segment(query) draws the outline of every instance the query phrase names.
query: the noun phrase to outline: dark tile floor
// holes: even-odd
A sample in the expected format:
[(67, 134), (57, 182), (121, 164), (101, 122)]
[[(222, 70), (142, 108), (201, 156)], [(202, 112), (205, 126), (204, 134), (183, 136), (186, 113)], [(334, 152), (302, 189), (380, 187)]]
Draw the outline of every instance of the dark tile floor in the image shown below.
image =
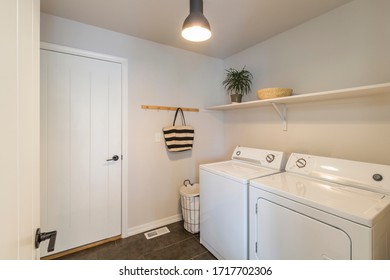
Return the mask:
[(59, 260), (215, 260), (216, 258), (203, 246), (199, 243), (199, 234), (192, 234), (186, 231), (183, 226), (183, 221), (166, 225), (171, 232), (148, 240), (143, 233), (139, 234), (123, 239), (115, 241), (92, 248), (69, 255), (59, 258)]

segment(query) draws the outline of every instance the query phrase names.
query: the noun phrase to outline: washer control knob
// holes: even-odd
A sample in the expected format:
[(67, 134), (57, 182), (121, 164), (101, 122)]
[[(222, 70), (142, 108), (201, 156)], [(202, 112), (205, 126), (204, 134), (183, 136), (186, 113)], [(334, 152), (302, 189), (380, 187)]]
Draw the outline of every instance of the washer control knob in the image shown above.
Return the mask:
[(268, 154), (266, 157), (266, 161), (269, 163), (273, 162), (275, 158), (275, 155), (273, 154)]
[(241, 151), (237, 151), (236, 154), (238, 156), (242, 155), (241, 154)]
[(374, 174), (372, 178), (376, 181), (379, 182), (383, 180), (383, 176), (380, 174)]
[(303, 158), (301, 158), (297, 160), (296, 163), (297, 167), (299, 168), (303, 168), (305, 167), (307, 163), (305, 159)]

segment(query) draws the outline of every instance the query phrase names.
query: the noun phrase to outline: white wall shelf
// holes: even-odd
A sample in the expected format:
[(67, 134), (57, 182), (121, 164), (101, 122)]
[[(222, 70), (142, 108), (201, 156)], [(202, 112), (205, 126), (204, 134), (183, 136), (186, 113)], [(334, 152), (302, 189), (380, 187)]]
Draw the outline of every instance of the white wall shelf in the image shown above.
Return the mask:
[(246, 109), (267, 106), (272, 106), (275, 110), (281, 119), (283, 124), (283, 130), (287, 131), (287, 104), (298, 103), (316, 102), (321, 101), (342, 99), (351, 98), (355, 98), (365, 96), (381, 94), (390, 94), (390, 83), (379, 84), (366, 86), (343, 89), (328, 91), (313, 93), (294, 95), (287, 97), (260, 100), (216, 106), (209, 107), (205, 109), (223, 111), (227, 110)]

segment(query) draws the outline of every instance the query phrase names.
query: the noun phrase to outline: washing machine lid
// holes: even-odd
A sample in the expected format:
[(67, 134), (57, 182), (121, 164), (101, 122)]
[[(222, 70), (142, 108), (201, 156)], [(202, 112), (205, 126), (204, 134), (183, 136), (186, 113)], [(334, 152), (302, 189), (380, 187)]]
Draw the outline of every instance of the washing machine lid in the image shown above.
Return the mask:
[(254, 148), (237, 146), (233, 152), (232, 156), (232, 160), (207, 164), (200, 165), (200, 169), (208, 171), (245, 184), (249, 184), (250, 179), (256, 178), (278, 173), (284, 170), (287, 159), (286, 155), (284, 152)]
[(390, 196), (383, 194), (366, 190), (313, 178), (291, 173), (285, 172), (262, 178), (251, 180), (250, 185), (263, 190), (312, 207), (335, 215), (343, 218), (366, 226), (371, 227), (386, 213), (390, 212)]
[(226, 161), (214, 163), (200, 165), (200, 169), (204, 170), (235, 181), (239, 182), (243, 184), (249, 184), (249, 180), (273, 174), (280, 172), (280, 171), (244, 162), (237, 160), (229, 160), (231, 161)]

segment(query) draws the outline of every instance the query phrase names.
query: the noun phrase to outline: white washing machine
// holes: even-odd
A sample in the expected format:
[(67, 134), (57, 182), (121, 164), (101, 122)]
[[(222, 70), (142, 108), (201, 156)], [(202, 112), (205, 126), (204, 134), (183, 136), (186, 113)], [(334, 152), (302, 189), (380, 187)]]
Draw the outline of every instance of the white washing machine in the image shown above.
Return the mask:
[(236, 147), (233, 153), (231, 160), (220, 162), (200, 165), (200, 242), (218, 259), (244, 260), (249, 258), (248, 247), (249, 232), (248, 223), (248, 196), (249, 180), (277, 173), (284, 169), (287, 158), (283, 152), (274, 151), (250, 148), (246, 147)]
[(286, 172), (254, 180), (250, 184), (250, 243), (249, 247), (250, 259), (299, 259), (303, 260), (314, 259), (390, 259), (390, 166), (292, 153), (286, 166)]

